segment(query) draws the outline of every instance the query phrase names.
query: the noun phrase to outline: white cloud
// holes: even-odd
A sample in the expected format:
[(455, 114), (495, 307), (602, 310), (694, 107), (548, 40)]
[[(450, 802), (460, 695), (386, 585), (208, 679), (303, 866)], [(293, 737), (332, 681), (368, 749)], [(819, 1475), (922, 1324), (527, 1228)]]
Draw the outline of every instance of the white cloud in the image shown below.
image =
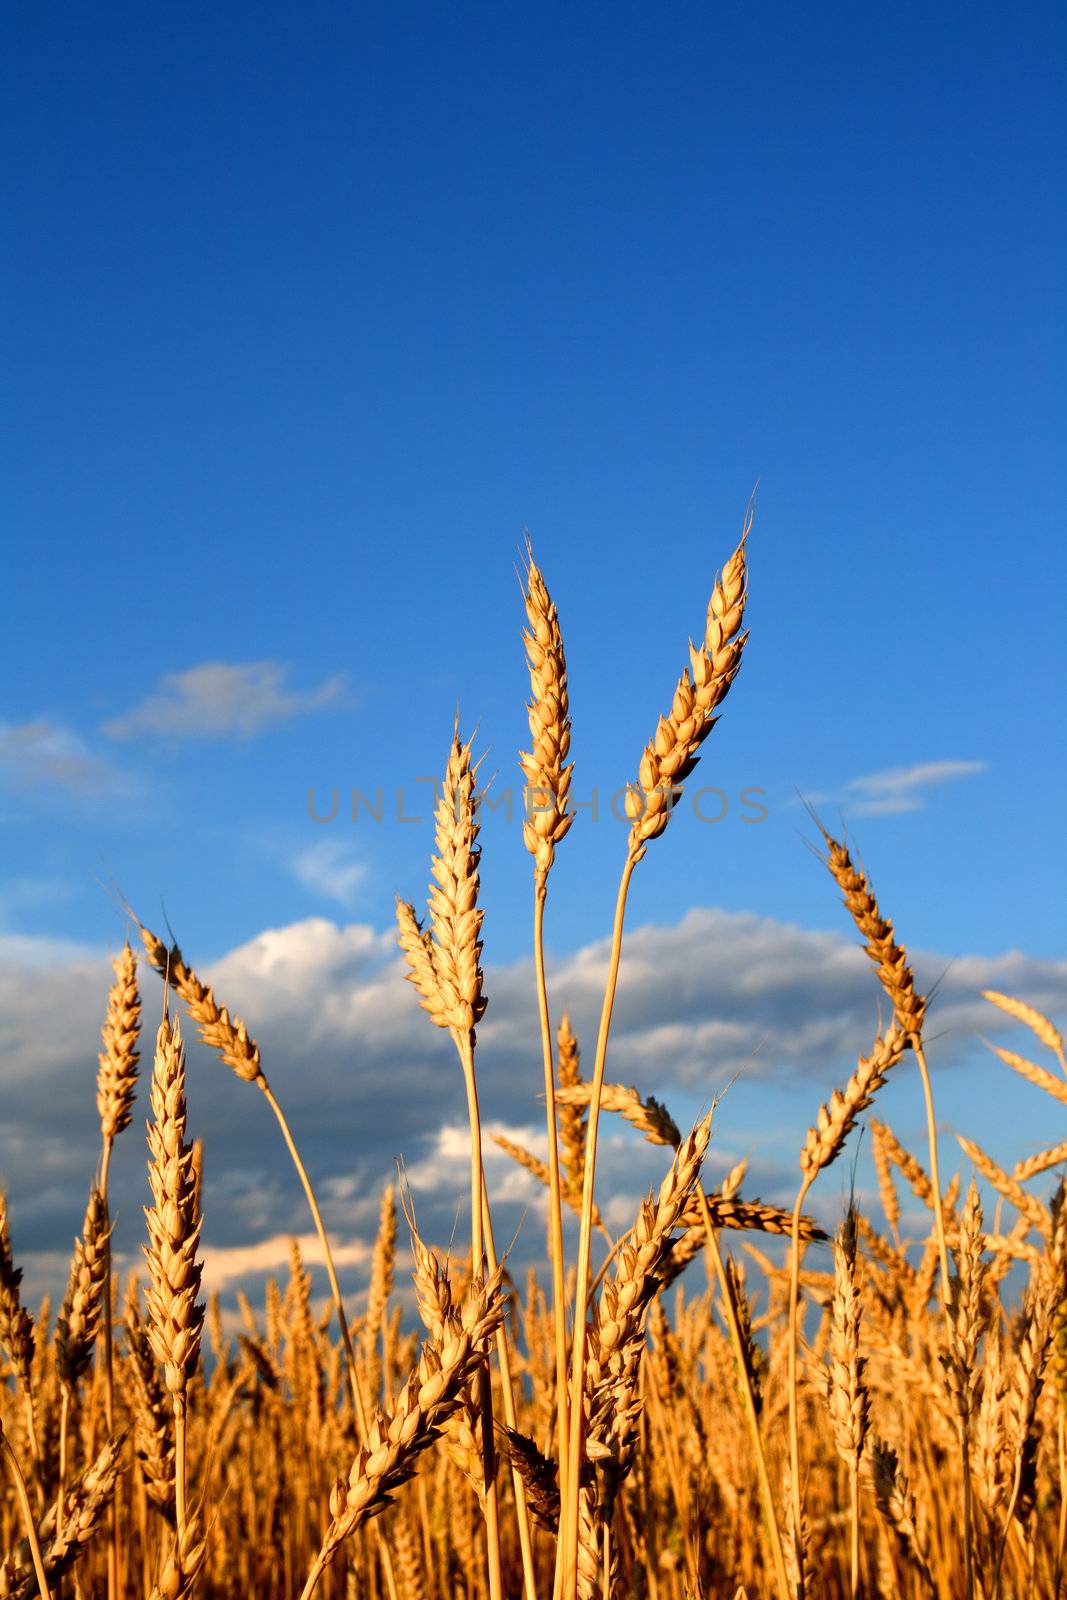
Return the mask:
[(206, 663), (163, 676), (157, 690), (137, 706), (105, 724), (103, 731), (113, 739), (128, 739), (143, 734), (173, 739), (216, 739), (231, 735), (248, 739), (271, 724), (343, 703), (348, 693), (345, 675), (335, 675), (312, 689), (299, 691), (288, 688), (291, 667), (283, 663), (263, 661), (242, 664)]
[[(361, 1289), (382, 1186), (405, 1158), (426, 1239), (445, 1246), (464, 1211), (467, 1178), (464, 1086), (451, 1040), (420, 1011), (388, 931), (319, 917), (268, 930), (203, 969), (222, 1002), (247, 1020), (317, 1187), (331, 1234), (344, 1243), (346, 1289)], [(687, 1124), (741, 1071), (716, 1114), (710, 1171), (720, 1173), (741, 1155), (753, 1157), (746, 1190), (784, 1204), (796, 1179), (796, 1151), (820, 1100), (845, 1079), (875, 1029), (880, 995), (868, 961), (849, 934), (820, 932), (745, 913), (699, 908), (674, 925), (636, 927), (626, 938), (608, 1074), (663, 1099), (680, 1124)], [(11, 1197), (16, 1249), (35, 1290), (63, 1287), (52, 1256), (77, 1229), (98, 1150), (95, 1098), (96, 1052), (110, 974), (104, 954), (59, 942), (8, 937), (0, 941), (0, 1061), (4, 1075), (0, 1167)], [(290, 1235), (308, 1232), (304, 1201), (265, 1100), (196, 1042), (188, 1027), (190, 1131), (205, 1136), (205, 1241), (227, 1282), (274, 1267)], [(940, 1111), (980, 1138), (983, 1092), (1013, 1108), (992, 1149), (1007, 1163), (1041, 1143), (1042, 1096), (985, 1054), (975, 1035), (1005, 1036), (1014, 1025), (979, 999), (983, 986), (1019, 994), (1056, 1018), (1067, 1014), (1067, 964), (1014, 953), (957, 957), (914, 952), (921, 987), (941, 978), (928, 1024)], [(479, 1088), (485, 1124), (542, 1154), (541, 1060), (529, 961), (486, 968), (489, 1009), (479, 1032)], [(663, 1175), (665, 1155), (608, 1119), (601, 1163), (603, 1207), (613, 1226), (626, 1223), (643, 1191)], [(537, 1183), (485, 1140), (500, 1249), (520, 1230), (515, 1270), (543, 1247), (543, 1199)], [(548, 964), (553, 1014), (569, 1009), (589, 1067), (608, 951), (603, 940)], [(141, 1107), (117, 1148), (113, 1167), (118, 1255), (137, 1263), (145, 1189), (144, 1082)], [(905, 1063), (883, 1095), (902, 1138), (921, 1151), (922, 1119), (912, 1071)], [(161, 1003), (159, 985), (145, 976), (142, 1075), (150, 1072), (150, 1034)], [(840, 1199), (832, 1179), (825, 1189), (828, 1206)]]
[[(278, 1233), (251, 1244), (222, 1247), (205, 1244), (200, 1251), (207, 1281), (221, 1291), (233, 1284), (247, 1283), (249, 1278), (284, 1272), (289, 1262), (292, 1243), (295, 1237), (305, 1267), (325, 1266), (325, 1256), (317, 1233), (311, 1232), (298, 1235)], [(364, 1239), (346, 1241), (335, 1238), (330, 1241), (335, 1268), (339, 1271), (369, 1263), (372, 1245)]]
[(0, 786), (15, 790), (55, 789), (84, 796), (103, 796), (122, 786), (123, 779), (108, 762), (99, 756), (75, 733), (45, 718), (21, 724), (0, 724)]
[(943, 760), (887, 770), (853, 779), (846, 786), (847, 793), (858, 797), (851, 808), (858, 814), (886, 814), (923, 809), (929, 791), (960, 779), (977, 775), (987, 770), (985, 761)]
[(344, 906), (351, 906), (366, 879), (367, 873), (364, 863), (357, 859), (351, 845), (344, 840), (331, 838), (322, 840), (298, 853), (290, 862), (291, 871), (300, 883), (315, 894), (335, 901)]

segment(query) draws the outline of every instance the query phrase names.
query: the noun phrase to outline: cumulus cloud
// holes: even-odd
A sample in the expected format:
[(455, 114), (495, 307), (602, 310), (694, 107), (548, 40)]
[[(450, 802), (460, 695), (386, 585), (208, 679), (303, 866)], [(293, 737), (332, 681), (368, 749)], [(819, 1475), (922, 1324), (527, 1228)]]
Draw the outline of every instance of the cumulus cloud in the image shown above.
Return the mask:
[[(320, 917), (265, 931), (204, 969), (223, 1003), (247, 1019), (320, 1194), (329, 1228), (345, 1249), (345, 1287), (362, 1287), (381, 1188), (404, 1160), (426, 1237), (441, 1245), (462, 1237), (467, 1171), (464, 1087), (450, 1040), (429, 1024), (404, 978), (391, 933)], [(731, 1083), (716, 1116), (711, 1175), (751, 1155), (750, 1191), (781, 1202), (791, 1199), (799, 1144), (816, 1108), (871, 1044), (880, 995), (868, 962), (852, 939), (749, 914), (698, 908), (671, 926), (640, 926), (627, 936), (608, 1072), (662, 1098), (684, 1126)], [(98, 1153), (94, 1098), (98, 1034), (110, 975), (104, 954), (46, 941), (5, 939), (0, 946), (0, 1059), (4, 1064), (4, 1114), (0, 1128), (0, 1172), (9, 1189), (16, 1246), (31, 1290), (63, 1288), (55, 1253), (75, 1234)], [(309, 1231), (304, 1200), (265, 1099), (199, 1045), (188, 1026), (190, 1128), (205, 1136), (205, 1246), (229, 1283), (267, 1269), (291, 1235)], [(971, 1130), (986, 1057), (975, 1036), (1013, 1027), (978, 997), (983, 986), (1020, 994), (1054, 1016), (1067, 1012), (1067, 964), (1012, 953), (956, 958), (918, 952), (915, 960), (924, 989), (940, 978), (929, 1022), (941, 1113)], [(487, 968), (488, 1011), (479, 1033), (479, 1085), (485, 1123), (542, 1155), (541, 1061), (530, 962)], [(515, 1269), (543, 1249), (543, 1197), (536, 1182), (486, 1141), (500, 1248), (518, 1232)], [(601, 1167), (609, 1225), (623, 1227), (643, 1190), (662, 1177), (667, 1156), (608, 1119)], [(554, 1013), (567, 1006), (589, 1062), (608, 954), (605, 940), (548, 963)], [(146, 1195), (143, 1086), (140, 1112), (118, 1145), (112, 1170), (117, 1212), (116, 1253), (136, 1264)], [(902, 1138), (922, 1144), (921, 1110), (907, 1064), (883, 1093)], [(152, 1022), (163, 998), (153, 977), (144, 978), (144, 1075), (150, 1070)], [(1022, 1112), (1040, 1118), (1040, 1091), (1020, 1084)], [(841, 1199), (830, 1179), (820, 1202), (833, 1209)], [(1022, 1114), (1002, 1137), (1027, 1139)]]
[(972, 760), (941, 760), (888, 769), (854, 778), (845, 783), (841, 791), (805, 796), (813, 803), (838, 802), (854, 815), (889, 815), (924, 810), (931, 791), (950, 783), (988, 771), (987, 762)]
[(357, 858), (352, 846), (344, 840), (329, 837), (297, 853), (290, 862), (290, 868), (297, 881), (316, 896), (323, 896), (349, 908), (355, 901), (367, 875), (365, 864)]
[(104, 725), (103, 732), (113, 739), (123, 740), (145, 735), (171, 739), (217, 739), (229, 736), (248, 738), (262, 731), (265, 727), (345, 702), (349, 690), (344, 674), (332, 676), (310, 690), (294, 690), (288, 686), (292, 668), (274, 660), (238, 664), (206, 663), (163, 676), (157, 689), (142, 702)]
[(56, 790), (81, 796), (100, 797), (112, 793), (123, 785), (122, 776), (78, 735), (55, 722), (44, 718), (21, 724), (0, 724), (0, 786), (16, 791)]

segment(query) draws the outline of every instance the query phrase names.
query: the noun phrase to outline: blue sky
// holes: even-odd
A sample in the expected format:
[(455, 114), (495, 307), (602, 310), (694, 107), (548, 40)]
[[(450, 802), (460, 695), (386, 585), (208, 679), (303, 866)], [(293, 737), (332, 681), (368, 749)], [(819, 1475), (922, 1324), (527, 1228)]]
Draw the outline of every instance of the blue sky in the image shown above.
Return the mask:
[[(1, 622), (9, 656), (0, 744), (0, 924), (11, 960), (58, 970), (121, 939), (112, 882), (152, 921), (163, 903), (190, 958), (210, 965), (263, 933), (319, 919), (387, 933), (395, 890), (422, 896), (429, 826), (309, 821), (306, 792), (383, 788), (418, 813), (419, 778), (441, 769), (457, 702), (506, 790), (525, 731), (517, 565), (526, 526), (561, 612), (571, 671), (577, 797), (607, 796), (630, 776), (671, 690), (758, 478), (747, 661), (699, 770), (731, 803), (719, 826), (679, 816), (634, 883), (632, 926), (670, 929), (701, 908), (848, 936), (830, 885), (807, 850), (798, 790), (847, 822), (903, 935), (939, 973), (948, 962), (1023, 952), (1047, 999), (1061, 994), (1064, 746), (1049, 733), (1063, 682), (1063, 17), (1052, 6), (551, 6), (410, 6), (14, 7), (5, 21), (4, 516), (11, 540)], [(585, 814), (558, 855), (547, 937), (560, 966), (606, 931), (623, 830)], [(529, 957), (529, 866), (517, 828), (494, 816), (485, 826), (486, 955), (507, 969)], [(766, 821), (741, 822), (744, 788), (764, 791)]]

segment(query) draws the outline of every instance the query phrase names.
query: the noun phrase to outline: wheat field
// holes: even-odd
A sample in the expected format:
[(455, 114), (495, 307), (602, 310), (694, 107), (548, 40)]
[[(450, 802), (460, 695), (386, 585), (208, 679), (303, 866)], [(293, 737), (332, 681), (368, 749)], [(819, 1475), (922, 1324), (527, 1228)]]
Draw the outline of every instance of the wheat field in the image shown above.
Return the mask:
[[(541, 1038), (547, 1157), (500, 1142), (547, 1190), (545, 1266), (516, 1281), (497, 1236), (483, 1166), (476, 1044), (484, 1011), (478, 836), (479, 765), (455, 727), (436, 804), (426, 915), (398, 898), (397, 935), (416, 1002), (453, 1043), (471, 1121), (469, 1235), (457, 1243), (423, 1238), (402, 1183), (383, 1192), (369, 1293), (345, 1305), (312, 1183), (252, 1032), (170, 944), (134, 917), (102, 1010), (97, 1097), (102, 1141), (62, 1304), (26, 1305), (18, 1262), (18, 1195), (0, 1201), (0, 1595), (334, 1600), (625, 1600), (1054, 1596), (1060, 1592), (1067, 1524), (1067, 1228), (1062, 1141), (1007, 1170), (966, 1138), (950, 1161), (937, 1129), (926, 1012), (906, 951), (848, 844), (819, 829), (827, 876), (869, 957), (882, 1031), (857, 1043), (857, 1069), (797, 1133), (796, 1200), (779, 1208), (748, 1192), (743, 1162), (713, 1188), (701, 1173), (722, 1107), (679, 1129), (654, 1082), (632, 1087), (612, 1079), (610, 1037), (630, 880), (670, 851), (657, 843), (744, 661), (749, 519), (711, 594), (704, 630), (636, 767), (598, 1036), (579, 1042), (547, 989), (543, 942), (550, 878), (573, 821), (567, 669), (558, 613), (530, 551), (525, 576), (530, 743), (519, 759), (528, 800), (523, 838), (532, 863), (535, 986)], [(192, 1029), (277, 1119), (277, 1159), (294, 1163), (327, 1263), (331, 1295), (320, 1313), (296, 1244), (285, 1282), (268, 1281), (263, 1305), (224, 1308), (200, 1262), (202, 1153), (213, 1133), (197, 1121), (197, 1082), (187, 1081), (184, 1038)], [(619, 1237), (607, 1231), (595, 1164), (601, 1129), (619, 1117), (660, 1150), (663, 1178)], [(110, 1259), (109, 1169), (116, 1142), (133, 1143), (147, 1118), (148, 1197), (143, 1270), (122, 1282)], [(1064, 1106), (1067, 1062), (1057, 1026), (1017, 996), (985, 994), (1018, 1027), (1017, 1049), (1001, 1049), (1006, 1110), (1020, 1078)], [(847, 1203), (830, 1238), (809, 1214), (811, 1190), (867, 1129), (881, 1199), (872, 1216)], [(913, 1153), (874, 1112), (879, 1088), (903, 1061), (911, 1061), (929, 1139)], [(162, 976), (168, 1003), (143, 1040), (139, 966)], [(900, 1232), (916, 1203), (927, 1221), (916, 1238)]]

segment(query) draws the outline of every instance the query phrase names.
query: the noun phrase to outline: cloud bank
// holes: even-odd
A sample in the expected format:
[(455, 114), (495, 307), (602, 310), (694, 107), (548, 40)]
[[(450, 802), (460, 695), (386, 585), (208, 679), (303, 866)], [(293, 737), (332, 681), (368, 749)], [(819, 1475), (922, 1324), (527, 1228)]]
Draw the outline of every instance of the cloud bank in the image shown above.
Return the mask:
[[(263, 933), (205, 968), (221, 1001), (247, 1020), (318, 1187), (350, 1281), (361, 1281), (382, 1187), (404, 1160), (425, 1232), (441, 1244), (462, 1228), (467, 1170), (464, 1091), (450, 1040), (422, 1014), (397, 958), (391, 931), (315, 917)], [(741, 1074), (717, 1113), (712, 1175), (746, 1153), (754, 1156), (751, 1189), (770, 1198), (788, 1198), (798, 1145), (820, 1099), (847, 1075), (876, 1029), (879, 989), (863, 953), (849, 938), (746, 913), (697, 908), (673, 925), (637, 927), (626, 939), (608, 1075), (657, 1094), (684, 1124)], [(98, 1153), (94, 1103), (97, 1042), (110, 973), (102, 954), (39, 939), (0, 939), (0, 1061), (4, 1062), (0, 1174), (10, 1193), (16, 1247), (30, 1286), (62, 1289), (62, 1249), (75, 1234)], [(309, 1232), (304, 1203), (265, 1100), (196, 1043), (188, 1027), (190, 1126), (205, 1137), (205, 1247), (227, 1285), (274, 1269), (285, 1259), (288, 1237)], [(974, 1036), (1006, 1024), (978, 996), (983, 986), (1021, 994), (1054, 1016), (1067, 1012), (1067, 965), (1014, 953), (956, 958), (920, 952), (915, 960), (921, 987), (940, 980), (930, 1017), (938, 1073), (982, 1054)], [(479, 1081), (486, 1127), (543, 1150), (540, 1051), (529, 962), (487, 968), (488, 1013), (479, 1031)], [(554, 1014), (567, 1007), (589, 1062), (608, 954), (606, 940), (548, 964)], [(114, 1160), (118, 1259), (136, 1266), (143, 1229), (145, 1085), (133, 1125), (122, 1137)], [(642, 1189), (662, 1176), (665, 1155), (608, 1123), (602, 1169), (614, 1224), (623, 1225)], [(536, 1184), (487, 1140), (487, 1160), (499, 1204), (498, 1232), (506, 1241), (519, 1229), (518, 1259), (541, 1248), (543, 1203)], [(151, 974), (144, 978), (143, 1076), (147, 1076), (161, 990)]]

